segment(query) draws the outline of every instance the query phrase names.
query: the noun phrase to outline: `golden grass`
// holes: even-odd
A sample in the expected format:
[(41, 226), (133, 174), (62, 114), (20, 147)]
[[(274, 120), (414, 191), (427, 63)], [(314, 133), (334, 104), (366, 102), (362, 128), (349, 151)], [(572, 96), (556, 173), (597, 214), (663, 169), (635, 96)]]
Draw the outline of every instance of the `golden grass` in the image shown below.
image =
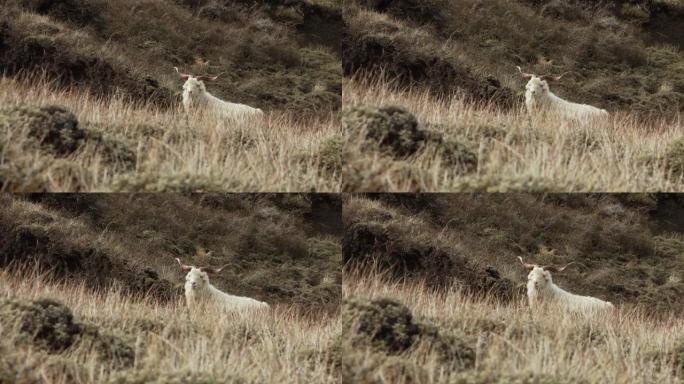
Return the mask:
[[(40, 349), (18, 342), (15, 325), (0, 323), (0, 348), (4, 353), (2, 360), (11, 365), (14, 372), (0, 372), (0, 377), (16, 383), (103, 383), (111, 379), (117, 382), (186, 382), (180, 378), (189, 375), (204, 383), (240, 382), (249, 383), (337, 383), (337, 375), (329, 368), (330, 346), (334, 336), (340, 333), (339, 317), (330, 315), (306, 316), (298, 314), (286, 305), (275, 307), (271, 314), (243, 318), (212, 313), (188, 314), (182, 300), (166, 304), (122, 295), (115, 289), (99, 292), (88, 291), (83, 285), (67, 282), (57, 283), (47, 282), (39, 276), (17, 277), (3, 271), (0, 275), (0, 297), (23, 300), (49, 298), (58, 300), (72, 309), (76, 321), (92, 323), (109, 332), (119, 335), (134, 347), (135, 357), (133, 367), (118, 369), (97, 358), (87, 349), (77, 344), (63, 352), (50, 354)], [(139, 324), (154, 325), (147, 331)]]
[(664, 156), (671, 141), (682, 136), (683, 132), (681, 121), (653, 121), (647, 124), (632, 114), (625, 112), (614, 113), (609, 122), (592, 122), (586, 126), (530, 117), (523, 110), (503, 111), (494, 106), (470, 103), (460, 95), (447, 99), (436, 99), (423, 90), (413, 89), (397, 90), (391, 83), (375, 79), (349, 78), (344, 80), (343, 104), (347, 107), (360, 105), (385, 106), (394, 105), (404, 107), (416, 116), (420, 124), (442, 132), (448, 137), (466, 143), (479, 158), (475, 173), (465, 174), (445, 165), (435, 151), (425, 150), (406, 159), (394, 160), (376, 152), (364, 150), (363, 140), (359, 137), (352, 137), (348, 145), (349, 166), (343, 177), (345, 185), (352, 175), (357, 181), (352, 186), (343, 186), (344, 190), (354, 189), (358, 191), (541, 191), (586, 191), (617, 192), (684, 191), (684, 178), (669, 171), (665, 164)]
[(23, 174), (7, 177), (4, 185), (14, 185), (11, 192), (45, 190), (52, 192), (138, 190), (156, 191), (175, 190), (225, 191), (317, 191), (334, 192), (340, 189), (341, 177), (320, 165), (318, 150), (322, 142), (339, 134), (339, 120), (332, 112), (328, 120), (302, 119), (285, 112), (272, 112), (261, 122), (230, 124), (214, 119), (195, 116), (189, 118), (180, 110), (160, 110), (151, 105), (134, 104), (120, 97), (104, 100), (92, 97), (84, 90), (60, 90), (43, 80), (18, 82), (4, 76), (0, 81), (0, 105), (7, 106), (26, 104), (39, 106), (60, 105), (69, 109), (77, 116), (80, 126), (109, 135), (127, 143), (136, 156), (135, 169), (123, 171), (107, 164), (93, 146), (85, 145), (65, 159), (57, 159), (41, 153), (22, 150), (24, 144), (15, 140), (8, 143), (18, 149), (7, 153), (20, 153), (22, 158), (8, 158), (6, 154), (0, 161), (0, 166), (14, 162), (33, 166)]
[[(566, 317), (558, 311), (532, 317), (524, 301), (507, 304), (491, 300), (466, 296), (456, 288), (439, 291), (430, 290), (420, 283), (389, 282), (383, 276), (376, 274), (346, 274), (343, 286), (344, 297), (392, 298), (408, 306), (417, 320), (437, 325), (441, 333), (464, 334), (471, 339), (476, 355), (474, 366), (462, 372), (453, 370), (431, 350), (422, 346), (414, 347), (396, 357), (388, 357), (368, 349), (344, 347), (345, 359), (352, 359), (345, 367), (354, 369), (357, 378), (362, 377), (375, 383), (518, 383), (584, 382), (589, 383), (681, 383), (665, 353), (684, 335), (684, 320), (672, 317), (661, 321), (650, 320), (637, 310), (621, 307), (615, 315), (592, 321)], [(404, 370), (397, 376), (396, 363), (397, 359), (405, 361)]]

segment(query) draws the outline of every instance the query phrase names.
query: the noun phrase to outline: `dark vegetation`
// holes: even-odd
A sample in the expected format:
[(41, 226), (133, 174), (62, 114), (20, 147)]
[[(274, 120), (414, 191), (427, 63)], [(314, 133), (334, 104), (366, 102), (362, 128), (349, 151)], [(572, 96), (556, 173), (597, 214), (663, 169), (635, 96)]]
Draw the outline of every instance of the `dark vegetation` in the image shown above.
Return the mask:
[(268, 110), (285, 109), (301, 113), (325, 115), (339, 108), (341, 92), (340, 47), (339, 43), (342, 30), (341, 7), (336, 1), (321, 2), (278, 0), (259, 1), (225, 0), (160, 0), (140, 2), (131, 0), (116, 1), (98, 0), (6, 0), (0, 10), (0, 71), (8, 75), (45, 76), (63, 87), (84, 87), (94, 95), (105, 97), (120, 95), (136, 101), (148, 101), (161, 106), (177, 105), (180, 82), (173, 71), (174, 65), (189, 73), (223, 74), (209, 86), (211, 92), (230, 101), (246, 103)]
[[(474, 329), (460, 330), (456, 324), (460, 324), (458, 320), (451, 324), (442, 322), (435, 323), (429, 319), (419, 319), (404, 305), (391, 299), (382, 298), (371, 300), (359, 296), (345, 299), (342, 310), (342, 315), (345, 355), (342, 366), (342, 383), (391, 383), (404, 382), (411, 383), (430, 382), (432, 362), (418, 361), (417, 355), (422, 351), (429, 351), (434, 355), (440, 370), (450, 377), (448, 383), (471, 384), (514, 384), (586, 383), (575, 378), (563, 378), (545, 374), (521, 373), (513, 374), (500, 368), (488, 369), (475, 369), (478, 354), (475, 350), (482, 347), (476, 336), (491, 332), (508, 336), (517, 333), (523, 334), (535, 329), (539, 332), (550, 330), (537, 329), (535, 325), (486, 319), (473, 323)], [(586, 341), (601, 333), (579, 327), (577, 337)]]
[(56, 279), (83, 284), (94, 289), (116, 286), (133, 295), (165, 301), (182, 297), (183, 275), (173, 258), (177, 257), (189, 264), (213, 266), (229, 265), (225, 270), (210, 278), (213, 284), (229, 293), (254, 297), (272, 304), (292, 305), (304, 312), (335, 312), (339, 310), (341, 291), (341, 253), (339, 241), (341, 234), (341, 201), (333, 195), (217, 195), (164, 194), (160, 195), (38, 194), (28, 195), (3, 196), (0, 214), (0, 267), (21, 270), (41, 269)]
[(573, 261), (577, 264), (554, 276), (554, 281), (563, 287), (576, 293), (600, 297), (621, 305), (636, 305), (648, 310), (648, 314), (665, 316), (669, 313), (684, 313), (684, 202), (680, 195), (657, 194), (595, 195), (529, 194), (456, 194), (452, 195), (366, 195), (345, 201), (344, 220), (343, 256), (347, 270), (361, 272), (374, 268), (392, 277), (422, 281), (434, 288), (449, 286), (455, 282), (471, 293), (507, 300), (524, 297), (526, 273), (515, 257), (521, 256), (535, 263), (561, 265)]
[[(343, 359), (342, 374), (342, 383), (365, 382), (367, 373), (356, 368), (355, 364), (359, 354), (354, 354), (352, 350), (368, 348), (374, 352), (373, 358), (384, 361), (381, 364), (393, 364), (398, 372), (394, 372), (399, 377), (412, 375), (411, 371), (418, 372), (419, 368), (414, 365), (407, 366), (408, 361), (400, 357), (402, 353), (423, 346), (429, 346), (436, 351), (441, 362), (448, 364), (450, 369), (457, 370), (472, 368), (475, 362), (476, 355), (472, 347), (473, 341), (462, 333), (450, 333), (431, 324), (418, 321), (407, 307), (393, 300), (387, 299), (370, 300), (358, 297), (345, 300), (342, 310), (343, 333), (347, 350), (347, 356)], [(397, 382), (389, 378), (384, 382)], [(424, 377), (419, 373), (419, 377)]]
[(362, 134), (368, 142), (376, 144), (392, 156), (400, 158), (416, 154), (419, 150), (429, 146), (435, 146), (448, 166), (460, 166), (466, 170), (473, 170), (477, 163), (477, 156), (461, 143), (445, 139), (441, 133), (419, 127), (417, 120), (411, 113), (400, 107), (389, 107), (379, 108), (363, 106), (365, 107), (351, 107), (343, 112), (343, 127), (353, 135)]
[(0, 319), (6, 327), (17, 324), (18, 337), (23, 344), (30, 344), (49, 353), (56, 353), (80, 346), (88, 348), (99, 358), (113, 365), (121, 367), (132, 367), (135, 355), (133, 348), (118, 336), (102, 330), (97, 325), (76, 322), (70, 309), (57, 301), (46, 299), (40, 299), (32, 301), (20, 301), (5, 299), (0, 299)]
[[(359, 138), (361, 153), (376, 153), (392, 161), (414, 159), (424, 153), (433, 154), (440, 158), (443, 163), (455, 172), (466, 174), (474, 171), (478, 163), (478, 156), (465, 143), (448, 137), (441, 132), (419, 124), (415, 116), (403, 108), (395, 106), (384, 107), (380, 108), (368, 106), (345, 107), (342, 112), (342, 122), (343, 128), (351, 138)], [(343, 147), (339, 149), (343, 159), (339, 168), (342, 172), (343, 178), (343, 191), (350, 192), (365, 190), (381, 189), (377, 184), (382, 184), (381, 177), (366, 173), (361, 167), (368, 164), (353, 161), (355, 154)], [(379, 160), (373, 157), (373, 163)]]
[(523, 80), (518, 77), (514, 66), (519, 65), (529, 72), (558, 74), (571, 71), (563, 80), (553, 86), (555, 93), (570, 99), (597, 105), (610, 110), (629, 109), (648, 117), (675, 116), (684, 109), (684, 58), (681, 49), (684, 45), (684, 5), (673, 1), (657, 0), (624, 0), (599, 2), (584, 0), (471, 0), (459, 1), (437, 0), (350, 0), (345, 11), (345, 29), (343, 39), (343, 69), (345, 77), (362, 73), (386, 76), (400, 86), (425, 86), (438, 95), (450, 94), (460, 90), (474, 100), (492, 100), (504, 108), (511, 105), (522, 97)]
[(460, 369), (473, 366), (475, 359), (475, 351), (468, 346), (470, 340), (466, 342), (463, 335), (456, 336), (443, 334), (433, 325), (417, 321), (407, 307), (402, 304), (390, 299), (380, 299), (372, 300), (356, 297), (345, 301), (342, 312), (343, 320), (343, 333), (348, 336), (350, 345), (356, 347), (371, 347), (387, 353), (396, 355), (406, 351), (422, 342), (430, 344), (439, 351), (442, 358), (447, 361), (456, 361)]
[[(50, 181), (48, 176), (38, 177), (39, 173), (58, 159), (70, 165), (69, 156), (86, 145), (92, 146), (101, 153), (105, 163), (116, 169), (124, 171), (129, 170), (134, 166), (136, 160), (133, 144), (89, 128), (80, 126), (74, 114), (61, 106), (32, 107), (28, 106), (18, 106), (14, 107), (0, 108), (0, 146), (3, 156), (13, 159), (0, 167), (0, 190), (22, 190), (43, 191), (49, 189)], [(42, 154), (40, 161), (30, 160), (22, 156), (28, 152)]]

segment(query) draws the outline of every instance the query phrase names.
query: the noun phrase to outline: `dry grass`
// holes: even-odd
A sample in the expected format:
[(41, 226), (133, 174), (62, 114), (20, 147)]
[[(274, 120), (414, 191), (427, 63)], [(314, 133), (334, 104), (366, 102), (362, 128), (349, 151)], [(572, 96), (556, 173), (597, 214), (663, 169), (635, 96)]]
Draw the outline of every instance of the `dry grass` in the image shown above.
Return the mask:
[(348, 377), (354, 377), (361, 382), (386, 383), (553, 383), (557, 382), (590, 383), (680, 383), (664, 353), (672, 348), (678, 337), (684, 335), (684, 321), (676, 318), (660, 321), (647, 320), (640, 312), (623, 308), (613, 317), (592, 321), (565, 317), (559, 313), (547, 313), (543, 316), (532, 318), (524, 302), (508, 304), (465, 296), (456, 288), (439, 291), (428, 290), (420, 283), (390, 283), (380, 275), (356, 275), (346, 274), (342, 291), (346, 297), (391, 298), (408, 305), (417, 321), (431, 323), (437, 326), (441, 334), (465, 335), (475, 352), (475, 360), (472, 366), (459, 372), (449, 368), (451, 362), (442, 360), (435, 351), (420, 345), (413, 347), (397, 356), (388, 356), (377, 350), (345, 347), (345, 367), (352, 371), (342, 373)]
[(133, 169), (125, 170), (107, 164), (97, 149), (91, 145), (85, 145), (66, 158), (58, 158), (35, 151), (26, 151), (24, 142), (15, 139), (7, 141), (6, 153), (19, 154), (12, 158), (5, 153), (0, 161), (0, 168), (12, 164), (25, 164), (21, 174), (3, 176), (4, 189), (12, 191), (166, 191), (180, 190), (201, 191), (339, 191), (341, 181), (340, 176), (321, 167), (318, 151), (322, 142), (339, 134), (339, 120), (333, 113), (326, 119), (301, 119), (291, 114), (274, 112), (268, 115), (263, 122), (234, 125), (208, 118), (194, 117), (189, 119), (179, 110), (160, 110), (150, 105), (138, 105), (119, 97), (103, 100), (92, 97), (84, 90), (60, 90), (41, 80), (21, 82), (4, 77), (0, 81), (0, 105), (7, 106), (26, 104), (39, 106), (60, 104), (75, 113), (81, 127), (107, 135), (125, 143), (135, 154), (136, 160)]
[(133, 367), (118, 368), (103, 361), (80, 343), (60, 353), (50, 353), (20, 341), (14, 324), (0, 323), (0, 348), (3, 352), (3, 370), (0, 374), (3, 382), (26, 383), (101, 383), (105, 382), (132, 383), (152, 382), (159, 383), (193, 382), (212, 383), (232, 382), (253, 383), (331, 383), (337, 381), (337, 377), (328, 364), (333, 336), (339, 334), (339, 319), (335, 316), (304, 317), (286, 306), (276, 307), (270, 315), (250, 318), (228, 317), (212, 313), (188, 315), (182, 301), (164, 305), (146, 299), (126, 297), (115, 289), (102, 292), (90, 292), (82, 286), (64, 282), (59, 284), (47, 282), (35, 275), (19, 278), (4, 272), (0, 275), (0, 298), (26, 300), (49, 298), (58, 300), (72, 309), (76, 321), (91, 323), (120, 337), (135, 349)]
[(662, 121), (640, 122), (638, 118), (626, 112), (615, 113), (608, 122), (579, 126), (529, 117), (523, 110), (503, 111), (491, 105), (474, 104), (459, 96), (438, 100), (426, 91), (413, 89), (398, 90), (387, 82), (357, 78), (344, 80), (343, 102), (346, 107), (361, 105), (383, 106), (396, 105), (405, 108), (416, 116), (420, 125), (443, 132), (446, 136), (467, 144), (478, 157), (478, 164), (475, 173), (464, 174), (446, 166), (434, 151), (426, 150), (405, 159), (394, 160), (379, 153), (364, 150), (363, 139), (352, 137), (348, 145), (349, 166), (343, 176), (345, 184), (351, 176), (357, 180), (354, 185), (346, 185), (342, 189), (362, 191), (564, 191), (608, 191), (615, 192), (638, 191), (684, 191), (684, 178), (669, 171), (664, 159), (669, 144), (683, 133), (681, 121)]

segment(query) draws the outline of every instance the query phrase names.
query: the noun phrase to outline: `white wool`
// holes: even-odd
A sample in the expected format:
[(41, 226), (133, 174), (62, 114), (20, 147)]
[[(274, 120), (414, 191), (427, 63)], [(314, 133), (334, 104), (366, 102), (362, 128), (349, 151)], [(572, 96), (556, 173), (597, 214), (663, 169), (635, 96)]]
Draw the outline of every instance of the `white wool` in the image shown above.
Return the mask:
[(193, 266), (186, 276), (185, 291), (186, 302), (190, 310), (209, 306), (229, 312), (243, 312), (260, 309), (269, 309), (269, 304), (251, 298), (232, 295), (223, 292), (211, 284), (207, 273)]
[(584, 104), (580, 104), (567, 101), (559, 97), (550, 91), (547, 81), (536, 76), (532, 76), (526, 85), (525, 102), (528, 113), (533, 114), (547, 114), (559, 117), (565, 120), (572, 120), (584, 122), (591, 119), (608, 118), (609, 114), (606, 110), (597, 108), (593, 106)]
[(555, 284), (552, 280), (550, 272), (536, 265), (528, 274), (527, 292), (530, 308), (535, 309), (542, 305), (546, 305), (550, 304), (559, 306), (570, 312), (586, 314), (599, 311), (610, 310), (614, 308), (613, 304), (594, 297), (577, 295), (564, 290)]
[(207, 112), (217, 117), (239, 121), (263, 117), (263, 110), (251, 107), (243, 104), (227, 102), (218, 98), (207, 91), (204, 82), (192, 76), (189, 76), (183, 86), (183, 105), (186, 113), (192, 113), (198, 111), (203, 112)]

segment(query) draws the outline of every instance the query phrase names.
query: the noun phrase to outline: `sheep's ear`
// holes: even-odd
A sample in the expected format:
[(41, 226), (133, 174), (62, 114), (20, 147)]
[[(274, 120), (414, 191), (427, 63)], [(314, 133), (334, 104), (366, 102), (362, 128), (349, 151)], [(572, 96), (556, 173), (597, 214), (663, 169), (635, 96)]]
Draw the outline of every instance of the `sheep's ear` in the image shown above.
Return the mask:
[(562, 74), (557, 76), (545, 75), (539, 77), (543, 79), (543, 80), (556, 81), (563, 79), (561, 78), (570, 72), (566, 72)]
[(543, 268), (548, 271), (556, 273), (564, 271), (567, 267), (573, 264), (575, 264), (575, 262), (570, 262), (564, 266), (560, 268), (559, 268), (555, 266), (544, 266)]
[(221, 74), (214, 76), (205, 76), (203, 75), (195, 77), (199, 80), (206, 81), (215, 81), (220, 75)]
[(524, 268), (528, 269), (532, 269), (536, 266), (534, 264), (530, 264), (525, 262), (522, 257), (518, 256), (519, 261), (520, 261)]
[(516, 67), (523, 77), (524, 78), (529, 80), (530, 79), (534, 77), (534, 75), (533, 74), (525, 73), (522, 70), (520, 66), (516, 66)]
[(180, 260), (179, 258), (175, 258), (178, 263), (183, 271), (189, 271), (193, 268), (191, 266), (183, 264)]
[(177, 67), (173, 67), (178, 74), (181, 79), (183, 80), (187, 80), (190, 76), (189, 74), (181, 73)]
[(211, 273), (218, 273), (220, 272), (226, 267), (231, 264), (226, 264), (219, 268), (203, 267), (199, 268), (204, 272)]

